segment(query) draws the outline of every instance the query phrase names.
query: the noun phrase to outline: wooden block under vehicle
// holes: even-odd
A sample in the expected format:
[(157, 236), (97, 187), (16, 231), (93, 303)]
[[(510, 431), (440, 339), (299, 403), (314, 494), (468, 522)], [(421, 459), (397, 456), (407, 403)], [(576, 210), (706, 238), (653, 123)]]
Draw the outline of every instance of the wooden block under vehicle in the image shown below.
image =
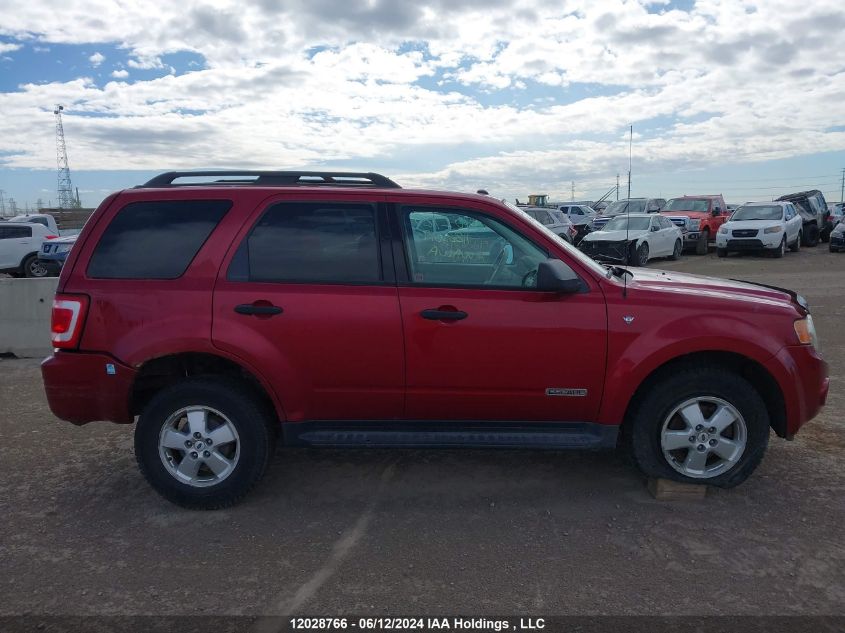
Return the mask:
[(661, 501), (695, 500), (704, 499), (707, 491), (707, 486), (683, 483), (661, 478), (649, 478), (647, 486), (649, 491), (654, 498)]

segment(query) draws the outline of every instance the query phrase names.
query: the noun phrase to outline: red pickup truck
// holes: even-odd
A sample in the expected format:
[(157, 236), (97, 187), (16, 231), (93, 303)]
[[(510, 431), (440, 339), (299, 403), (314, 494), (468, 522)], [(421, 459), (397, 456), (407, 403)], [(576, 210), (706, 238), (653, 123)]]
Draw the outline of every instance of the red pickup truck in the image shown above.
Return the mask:
[[(161, 495), (188, 508), (220, 508), (238, 501), (263, 476), (277, 443), (313, 446), (515, 447), (593, 449), (625, 446), (646, 475), (729, 488), (745, 480), (762, 460), (771, 430), (788, 439), (824, 405), (828, 389), (827, 365), (818, 353), (810, 307), (792, 291), (755, 284), (659, 271), (598, 265), (521, 210), (487, 196), (403, 189), (382, 175), (323, 172), (173, 172), (108, 197), (87, 222), (61, 273), (51, 321), (55, 352), (41, 364), (49, 404), (56, 417), (80, 425), (94, 420), (135, 423), (135, 452), (142, 473)], [(424, 232), (416, 219), (445, 217), (451, 228)]]
[(661, 214), (666, 216), (682, 229), (685, 248), (694, 248), (697, 255), (703, 255), (707, 253), (710, 245), (715, 245), (716, 235), (720, 226), (725, 222), (730, 215), (722, 195), (708, 195), (686, 196), (670, 199), (662, 209)]

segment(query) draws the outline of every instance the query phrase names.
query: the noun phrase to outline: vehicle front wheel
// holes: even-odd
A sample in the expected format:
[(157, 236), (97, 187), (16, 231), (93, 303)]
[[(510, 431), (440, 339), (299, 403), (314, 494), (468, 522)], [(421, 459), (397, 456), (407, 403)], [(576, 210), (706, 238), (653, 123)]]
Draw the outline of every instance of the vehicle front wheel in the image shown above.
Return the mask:
[(719, 258), (723, 258), (727, 257), (728, 252), (726, 248), (717, 248), (717, 255)]
[(819, 239), (819, 231), (818, 227), (814, 224), (809, 224), (805, 226), (804, 235), (805, 239), (803, 245), (809, 247), (813, 247), (817, 246)]
[(799, 233), (794, 243), (790, 247), (791, 252), (799, 252), (801, 244), (803, 237), (803, 232), (799, 230)]
[(776, 258), (781, 258), (785, 256), (786, 250), (786, 236), (781, 241), (780, 245), (778, 246), (777, 250), (774, 251), (773, 256)]
[(676, 260), (680, 259), (683, 250), (683, 246), (682, 242), (679, 238), (675, 243), (672, 255), (670, 257), (671, 260)]
[(190, 509), (218, 509), (235, 504), (259, 481), (268, 466), (274, 446), (275, 435), (271, 425), (271, 416), (249, 390), (215, 378), (190, 378), (162, 390), (153, 397), (140, 415), (135, 431), (135, 453), (142, 474), (156, 491), (171, 502)]
[(717, 366), (702, 366), (664, 372), (651, 386), (639, 403), (630, 420), (630, 446), (634, 460), (646, 476), (730, 488), (747, 479), (763, 458), (769, 439), (769, 416), (763, 400), (755, 389), (742, 377)]
[(46, 266), (45, 266), (38, 261), (38, 256), (34, 254), (27, 257), (24, 261), (22, 267), (24, 276), (30, 278), (40, 278), (48, 276), (49, 271)]

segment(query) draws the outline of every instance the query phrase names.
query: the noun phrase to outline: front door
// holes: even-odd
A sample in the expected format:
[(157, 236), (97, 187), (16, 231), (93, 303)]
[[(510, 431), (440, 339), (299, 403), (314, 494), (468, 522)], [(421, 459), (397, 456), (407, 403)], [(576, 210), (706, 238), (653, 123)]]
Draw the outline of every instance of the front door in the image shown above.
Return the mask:
[[(606, 350), (606, 314), (602, 290), (592, 285), (589, 292), (565, 296), (533, 290), (538, 264), (549, 256), (547, 250), (521, 233), (518, 222), (476, 209), (437, 208), (411, 205), (396, 208), (408, 267), (407, 280), (399, 289), (406, 350), (406, 417), (412, 420), (594, 421), (602, 393)], [(453, 229), (433, 236), (412, 229), (417, 217), (430, 212), (448, 218)]]
[(318, 420), (382, 420), (402, 417), (404, 394), (404, 356), (401, 317), (391, 261), (383, 261), (382, 250), (390, 259), (387, 231), (383, 230), (384, 210), (371, 200), (351, 201), (312, 200), (271, 202), (240, 241), (237, 250), (221, 272), (214, 290), (213, 344), (247, 360), (269, 381), (279, 398), (289, 421)]

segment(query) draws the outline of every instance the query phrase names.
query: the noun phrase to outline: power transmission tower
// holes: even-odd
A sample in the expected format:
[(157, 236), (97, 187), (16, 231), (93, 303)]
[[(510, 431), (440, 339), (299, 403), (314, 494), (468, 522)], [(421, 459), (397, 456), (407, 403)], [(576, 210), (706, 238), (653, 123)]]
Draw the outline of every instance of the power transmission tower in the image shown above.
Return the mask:
[(845, 202), (845, 168), (843, 168), (842, 171), (842, 180), (840, 198), (840, 203), (841, 203)]
[(573, 180), (571, 183), (571, 201), (574, 201), (575, 199), (575, 184)]
[(77, 206), (72, 187), (69, 168), (61, 113), (63, 110), (63, 105), (57, 104), (54, 110), (54, 114), (56, 119), (56, 135), (58, 178), (58, 208), (73, 208)]
[(617, 173), (616, 180), (616, 199), (618, 202), (619, 198), (619, 193), (620, 175), (621, 174)]
[(6, 215), (6, 207), (4, 197), (5, 190), (0, 189), (0, 217), (5, 217)]

